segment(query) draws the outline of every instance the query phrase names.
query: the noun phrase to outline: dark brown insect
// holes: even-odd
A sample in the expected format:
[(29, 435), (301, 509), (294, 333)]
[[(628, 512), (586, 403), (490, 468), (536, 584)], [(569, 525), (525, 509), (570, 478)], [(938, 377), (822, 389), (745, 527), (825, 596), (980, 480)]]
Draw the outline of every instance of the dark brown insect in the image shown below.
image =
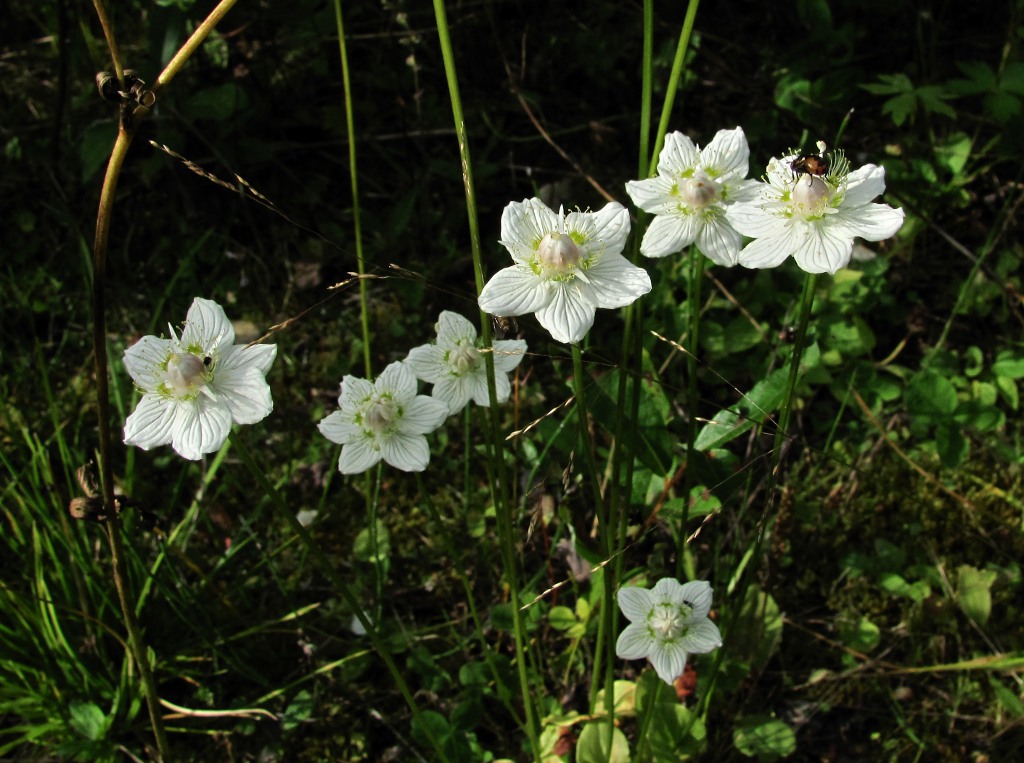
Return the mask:
[(792, 171), (796, 174), (806, 174), (814, 176), (823, 176), (829, 171), (829, 161), (819, 154), (805, 154), (797, 157), (792, 161), (790, 166)]

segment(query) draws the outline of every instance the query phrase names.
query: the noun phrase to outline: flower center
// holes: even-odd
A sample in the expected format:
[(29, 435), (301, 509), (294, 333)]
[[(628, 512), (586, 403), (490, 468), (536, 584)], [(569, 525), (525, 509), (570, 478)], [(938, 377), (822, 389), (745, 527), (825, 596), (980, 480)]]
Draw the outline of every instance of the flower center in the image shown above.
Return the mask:
[(795, 205), (797, 211), (806, 216), (821, 214), (824, 206), (828, 204), (831, 197), (831, 190), (827, 183), (820, 177), (807, 174), (799, 176), (793, 188), (791, 197)]
[(363, 421), (366, 427), (376, 433), (382, 433), (401, 417), (401, 412), (394, 399), (374, 396), (365, 405), (363, 412)]
[(544, 273), (563, 275), (571, 273), (578, 265), (582, 257), (579, 247), (568, 234), (553, 232), (546, 235), (542, 240), (538, 248), (538, 258)]
[(675, 639), (683, 633), (686, 627), (685, 619), (680, 608), (671, 604), (660, 604), (655, 607), (650, 616), (649, 623), (658, 638), (665, 641), (670, 641)]
[(190, 353), (173, 353), (168, 360), (166, 368), (167, 383), (173, 393), (177, 397), (185, 397), (191, 395), (207, 383), (207, 366), (202, 358)]
[(460, 344), (460, 345), (449, 352), (448, 359), (450, 366), (460, 375), (473, 371), (478, 366), (481, 359), (480, 354), (476, 348), (470, 344)]
[(700, 209), (715, 202), (719, 195), (718, 183), (701, 170), (697, 170), (692, 177), (687, 178), (680, 184), (680, 195), (692, 209)]

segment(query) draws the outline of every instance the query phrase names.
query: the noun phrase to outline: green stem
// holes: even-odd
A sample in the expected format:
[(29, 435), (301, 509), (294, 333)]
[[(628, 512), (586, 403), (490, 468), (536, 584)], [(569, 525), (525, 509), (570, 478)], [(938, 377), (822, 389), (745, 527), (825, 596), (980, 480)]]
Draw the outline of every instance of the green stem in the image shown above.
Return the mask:
[[(723, 658), (730, 646), (736, 630), (735, 625), (743, 606), (749, 585), (760, 562), (761, 550), (777, 504), (776, 492), (782, 455), (782, 449), (791, 416), (793, 399), (814, 299), (816, 274), (806, 274), (800, 305), (799, 320), (784, 400), (780, 412), (778, 427), (774, 441), (764, 510), (758, 524), (756, 539), (753, 546), (745, 555), (749, 562), (741, 574), (729, 611), (729, 615), (723, 623), (723, 645), (716, 653), (706, 689), (693, 716), (699, 715), (706, 718)], [(692, 722), (686, 726), (685, 733), (689, 733)]]
[[(527, 644), (520, 589), (519, 559), (515, 547), (514, 529), (500, 426), (500, 411), (498, 407), (493, 353), (484, 353), (489, 393), (489, 458), (495, 478), (491, 483), (492, 499), (496, 509), (499, 541), (512, 604), (518, 675), (524, 706), (526, 732), (534, 759), (539, 760), (541, 756), (537, 722), (527, 670)], [(434, 0), (433, 4), (458, 143), (467, 210), (475, 283), (478, 295), (482, 290), (485, 282), (471, 159), (450, 34), (443, 0)], [(489, 317), (481, 311), (481, 335), (484, 346), (492, 346), (492, 335)]]
[[(574, 374), (575, 404), (579, 433), (579, 446), (582, 450), (592, 486), (605, 558), (610, 561), (614, 553), (615, 528), (610, 525), (608, 508), (601, 488), (602, 482), (590, 433), (588, 408), (586, 398), (586, 378), (582, 361), (582, 352), (578, 343), (572, 343)], [(602, 601), (602, 615), (599, 625), (594, 662), (594, 680), (591, 686), (591, 706), (596, 698), (597, 688), (602, 682), (596, 679), (603, 674), (603, 684), (605, 692), (605, 709), (608, 721), (609, 738), (607, 749), (611, 752), (614, 727), (614, 683), (615, 641), (613, 637), (617, 610), (614, 603), (614, 564), (606, 564), (602, 569), (603, 592)]]
[(233, 429), (228, 437), (239, 456), (259, 485), (260, 493), (269, 500), (281, 519), (285, 521), (291, 531), (304, 545), (315, 563), (341, 596), (347, 607), (353, 612), (373, 644), (374, 648), (385, 664), (420, 728), (424, 730), (435, 750), (442, 760), (448, 760), (440, 743), (433, 733), (431, 724), (422, 721), (422, 714), (402, 674), (378, 632), (376, 624), (370, 620), (344, 580), (306, 529), (298, 520), (293, 509), (287, 505), (267, 476), (266, 470), (257, 464), (244, 441)]
[(334, 0), (334, 6), (342, 71), (349, 156), (349, 169), (352, 197), (353, 220), (358, 276), (359, 274), (360, 313), (362, 333), (364, 362), (366, 378), (372, 378), (368, 308), (368, 284), (365, 278), (365, 263), (361, 227), (361, 213), (358, 180), (356, 142), (350, 74), (340, 0)]
[(689, 283), (687, 297), (689, 329), (688, 333), (687, 374), (688, 425), (683, 500), (683, 507), (677, 532), (677, 553), (676, 576), (678, 577), (685, 571), (688, 579), (693, 579), (695, 575), (694, 564), (685, 540), (691, 493), (695, 484), (695, 463), (694, 448), (698, 427), (697, 407), (698, 407), (697, 364), (702, 284), (705, 262), (705, 258), (696, 246), (692, 246), (690, 252)]
[(684, 66), (686, 54), (700, 0), (690, 0), (687, 9), (666, 91), (666, 98), (663, 107), (653, 151), (650, 159), (648, 172), (646, 176), (653, 174), (657, 164), (657, 157), (661, 150), (670, 119), (675, 96), (677, 91)]

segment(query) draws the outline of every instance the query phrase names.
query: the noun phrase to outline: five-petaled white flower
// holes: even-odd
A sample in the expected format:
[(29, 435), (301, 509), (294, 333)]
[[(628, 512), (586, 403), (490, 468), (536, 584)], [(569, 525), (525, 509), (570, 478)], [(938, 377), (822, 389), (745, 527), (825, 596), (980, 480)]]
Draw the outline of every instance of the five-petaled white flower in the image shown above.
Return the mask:
[(728, 219), (739, 232), (754, 239), (740, 253), (739, 264), (751, 268), (774, 268), (792, 254), (800, 268), (810, 273), (834, 273), (849, 264), (855, 236), (876, 242), (894, 235), (903, 223), (905, 211), (871, 201), (885, 190), (884, 168), (869, 164), (850, 172), (849, 163), (840, 151), (831, 154), (827, 173), (822, 175), (794, 171), (792, 163), (800, 155), (794, 154), (772, 159), (767, 168), (767, 182), (759, 183), (758, 199), (733, 205), (727, 211)]
[(711, 585), (705, 581), (693, 581), (682, 585), (675, 578), (663, 578), (650, 590), (637, 587), (622, 587), (617, 596), (619, 607), (630, 622), (620, 635), (616, 644), (616, 654), (622, 659), (638, 659), (649, 657), (659, 677), (670, 685), (683, 673), (688, 654), (709, 652), (722, 645), (721, 635), (716, 625), (708, 619), (712, 598)]
[[(433, 384), (432, 396), (445, 402), (451, 414), (460, 412), (471, 399), (478, 405), (489, 406), (489, 396), (485, 360), (477, 344), (477, 330), (471, 322), (459, 314), (443, 310), (436, 327), (438, 342), (417, 347), (411, 350), (405, 362), (420, 380)], [(527, 347), (525, 340), (495, 340), (491, 352), (494, 360), (497, 400), (502, 403), (508, 400), (512, 389), (507, 375), (521, 363)]]
[(553, 212), (538, 199), (512, 202), (502, 211), (501, 242), (511, 254), (515, 264), (496, 273), (485, 286), (479, 297), (479, 307), (486, 312), (503, 317), (536, 312), (538, 320), (557, 342), (578, 343), (593, 325), (596, 308), (616, 308), (628, 305), (651, 290), (651, 281), (646, 271), (629, 263), (621, 254), (630, 228), (628, 212), (621, 204), (611, 202), (598, 212)]
[(730, 130), (719, 130), (708, 145), (700, 150), (690, 138), (678, 131), (667, 135), (658, 162), (658, 176), (649, 179), (627, 182), (626, 189), (634, 203), (643, 210), (656, 215), (644, 235), (640, 252), (647, 257), (662, 257), (680, 251), (694, 243), (701, 252), (718, 265), (731, 266), (736, 265), (743, 238), (730, 224), (725, 213), (727, 207), (735, 202), (754, 199), (758, 182), (746, 179), (749, 163), (749, 149), (742, 127)]
[(412, 472), (425, 470), (430, 454), (425, 435), (437, 429), (448, 416), (448, 406), (443, 402), (417, 393), (417, 380), (410, 368), (401, 361), (388, 365), (375, 382), (347, 375), (343, 378), (339, 402), (341, 409), (329, 415), (318, 424), (319, 431), (328, 439), (343, 446), (338, 465), (340, 473), (351, 474), (363, 472), (382, 460), (401, 470)]
[(196, 297), (189, 310), (180, 338), (170, 326), (171, 339), (146, 336), (125, 351), (124, 366), (144, 394), (136, 409), (127, 419), (124, 430), (124, 443), (146, 449), (170, 443), (175, 451), (184, 458), (196, 460), (221, 448), (233, 424), (253, 424), (265, 418), (273, 409), (271, 393), (265, 378), (276, 356), (276, 345), (236, 345), (234, 331), (222, 307), (215, 302)]

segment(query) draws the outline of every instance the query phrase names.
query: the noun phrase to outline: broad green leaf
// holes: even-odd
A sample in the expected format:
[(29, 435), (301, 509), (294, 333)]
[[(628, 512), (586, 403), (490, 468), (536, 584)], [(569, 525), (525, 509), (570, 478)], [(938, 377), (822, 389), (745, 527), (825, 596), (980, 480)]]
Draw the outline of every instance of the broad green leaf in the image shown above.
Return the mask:
[(957, 602), (964, 613), (972, 620), (980, 626), (985, 626), (991, 612), (991, 588), (997, 577), (997, 572), (990, 570), (979, 570), (969, 565), (960, 565), (957, 570), (957, 587), (956, 594)]
[(914, 374), (908, 382), (905, 394), (907, 409), (911, 416), (929, 423), (951, 415), (957, 406), (956, 389), (946, 376), (934, 370), (924, 370)]
[(92, 702), (73, 702), (70, 706), (70, 725), (78, 732), (90, 740), (96, 741), (103, 737), (107, 728), (107, 719), (102, 709)]
[(756, 757), (761, 761), (772, 761), (791, 755), (796, 749), (796, 739), (793, 731), (785, 722), (766, 715), (755, 715), (740, 719), (735, 726), (733, 733), (734, 746), (746, 757)]
[(880, 629), (866, 617), (862, 616), (858, 621), (850, 623), (842, 623), (839, 628), (839, 635), (845, 645), (859, 652), (866, 653), (871, 651), (877, 647), (880, 641)]
[(554, 629), (561, 631), (566, 631), (576, 625), (578, 621), (573, 611), (565, 606), (554, 606), (548, 614), (549, 622)]
[(630, 758), (628, 743), (624, 734), (617, 728), (612, 728), (612, 736), (610, 750), (608, 742), (608, 723), (595, 721), (585, 724), (576, 745), (576, 763), (629, 763)]

